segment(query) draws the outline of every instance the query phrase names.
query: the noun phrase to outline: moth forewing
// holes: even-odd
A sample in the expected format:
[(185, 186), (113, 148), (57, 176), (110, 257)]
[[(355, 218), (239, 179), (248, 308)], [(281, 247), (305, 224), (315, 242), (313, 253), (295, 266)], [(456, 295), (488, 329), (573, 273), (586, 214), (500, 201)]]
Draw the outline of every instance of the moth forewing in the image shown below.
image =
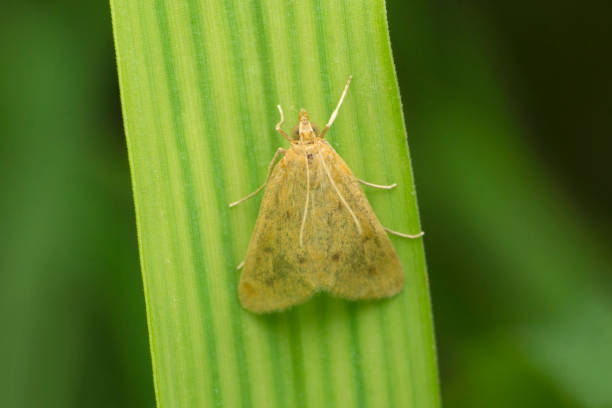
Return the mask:
[[(322, 159), (331, 175), (330, 183), (338, 189), (339, 194), (334, 195), (330, 188), (321, 195), (329, 204), (330, 241), (335, 243), (331, 247), (328, 256), (331, 261), (330, 267), (333, 271), (334, 285), (325, 289), (337, 296), (355, 300), (360, 299), (388, 297), (400, 291), (403, 285), (404, 275), (400, 262), (389, 238), (378, 220), (357, 180), (342, 158), (326, 143), (322, 149)], [(353, 213), (356, 218), (359, 228), (352, 218)]]
[(242, 305), (249, 310), (256, 312), (263, 312), (283, 309), (306, 300), (315, 292), (316, 286), (310, 275), (302, 273), (299, 266), (308, 263), (303, 248), (299, 248), (299, 228), (301, 221), (306, 197), (305, 158), (302, 151), (294, 145), (277, 164), (271, 173), (248, 249), (239, 285), (239, 295)]

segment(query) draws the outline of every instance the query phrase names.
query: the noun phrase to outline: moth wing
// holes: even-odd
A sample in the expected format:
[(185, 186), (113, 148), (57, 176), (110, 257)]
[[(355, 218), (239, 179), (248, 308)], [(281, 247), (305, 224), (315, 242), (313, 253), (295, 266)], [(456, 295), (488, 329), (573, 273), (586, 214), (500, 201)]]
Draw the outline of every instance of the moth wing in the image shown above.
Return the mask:
[(298, 154), (291, 148), (275, 167), (269, 179), (248, 249), (239, 285), (239, 297), (242, 305), (248, 310), (258, 313), (281, 310), (303, 302), (313, 295), (316, 289), (316, 285), (305, 271), (306, 261), (303, 250), (299, 250), (299, 231), (306, 198), (305, 156)]
[[(357, 180), (341, 157), (330, 146), (322, 142), (319, 157), (325, 162), (320, 164), (319, 179), (321, 186), (316, 190), (311, 211), (311, 222), (304, 236), (304, 241), (318, 243), (320, 247), (313, 252), (326, 254), (319, 266), (320, 275), (317, 284), (333, 295), (353, 300), (389, 297), (399, 292), (403, 286), (404, 274), (397, 255), (387, 234), (377, 218)], [(361, 228), (360, 232), (352, 215), (357, 219)]]

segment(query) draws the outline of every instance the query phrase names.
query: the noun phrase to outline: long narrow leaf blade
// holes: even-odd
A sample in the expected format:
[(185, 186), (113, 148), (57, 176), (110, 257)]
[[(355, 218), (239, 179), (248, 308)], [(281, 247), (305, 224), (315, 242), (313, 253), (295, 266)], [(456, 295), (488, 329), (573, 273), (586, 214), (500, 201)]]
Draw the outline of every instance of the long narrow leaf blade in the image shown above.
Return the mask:
[(381, 184), (397, 182), (400, 187), (393, 191), (365, 190), (383, 225), (411, 234), (420, 231), (405, 130), (386, 26), (384, 1), (321, 1), (111, 0), (124, 120), (130, 158), (157, 399), (160, 407), (222, 406), (227, 407), (384, 407), (437, 407), (439, 402), (435, 348), (422, 240), (392, 239), (406, 271), (406, 286), (400, 295), (388, 300), (372, 302), (348, 302), (323, 295), (287, 312), (258, 316), (241, 309), (237, 295), (238, 265), (244, 256), (261, 197), (230, 209), (227, 204), (249, 193), (262, 183), (275, 149), (287, 143), (273, 130), (279, 116), (275, 106), (281, 103), (288, 121), (296, 120), (299, 108), (307, 108), (313, 121), (325, 124), (350, 73), (355, 77), (343, 106), (327, 138), (360, 178)]

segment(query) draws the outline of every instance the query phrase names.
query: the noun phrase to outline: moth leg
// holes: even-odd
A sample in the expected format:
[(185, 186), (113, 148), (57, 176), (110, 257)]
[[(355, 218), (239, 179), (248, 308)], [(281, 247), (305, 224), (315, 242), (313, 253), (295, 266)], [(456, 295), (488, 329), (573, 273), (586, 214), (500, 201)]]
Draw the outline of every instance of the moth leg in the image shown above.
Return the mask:
[(282, 109), (280, 105), (277, 105), (280, 115), (280, 121), (276, 124), (275, 129), (280, 134), (291, 143), (292, 141), (289, 136), (285, 133), (281, 126), (284, 121), (284, 117)]
[(335, 120), (341, 105), (342, 105), (344, 99), (348, 89), (350, 83), (352, 78), (352, 75), (350, 75), (341, 96), (336, 108), (332, 113), (330, 118), (328, 122), (322, 131), (319, 137), (323, 138), (325, 134), (329, 129)]
[(367, 182), (358, 178), (357, 179), (358, 181), (363, 184), (371, 187), (388, 190), (395, 188), (397, 185), (398, 184), (394, 183), (390, 185), (380, 185), (372, 183)]
[(266, 186), (274, 165), (276, 161), (278, 156), (284, 154), (286, 151), (286, 149), (278, 148), (269, 166), (267, 175), (266, 180), (263, 185), (259, 187), (259, 188), (248, 195), (237, 201), (229, 204), (230, 208), (235, 206), (245, 201), (259, 193)]
[(245, 260), (243, 260), (236, 268), (236, 270), (239, 270), (243, 268), (245, 263)]
[(405, 238), (412, 239), (414, 239), (422, 237), (424, 234), (424, 232), (422, 230), (420, 233), (412, 235), (398, 232), (390, 229), (383, 226), (383, 227), (388, 233)]

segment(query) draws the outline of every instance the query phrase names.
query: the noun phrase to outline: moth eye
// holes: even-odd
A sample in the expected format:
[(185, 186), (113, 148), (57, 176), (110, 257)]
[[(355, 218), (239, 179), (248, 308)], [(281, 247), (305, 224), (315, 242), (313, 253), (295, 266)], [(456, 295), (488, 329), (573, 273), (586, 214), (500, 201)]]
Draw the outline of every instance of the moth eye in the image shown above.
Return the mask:
[(317, 125), (313, 123), (311, 123), (311, 126), (315, 135), (318, 135), (319, 133), (319, 129), (318, 125)]
[(291, 137), (296, 140), (299, 139), (299, 127), (297, 124), (292, 130), (290, 134)]

